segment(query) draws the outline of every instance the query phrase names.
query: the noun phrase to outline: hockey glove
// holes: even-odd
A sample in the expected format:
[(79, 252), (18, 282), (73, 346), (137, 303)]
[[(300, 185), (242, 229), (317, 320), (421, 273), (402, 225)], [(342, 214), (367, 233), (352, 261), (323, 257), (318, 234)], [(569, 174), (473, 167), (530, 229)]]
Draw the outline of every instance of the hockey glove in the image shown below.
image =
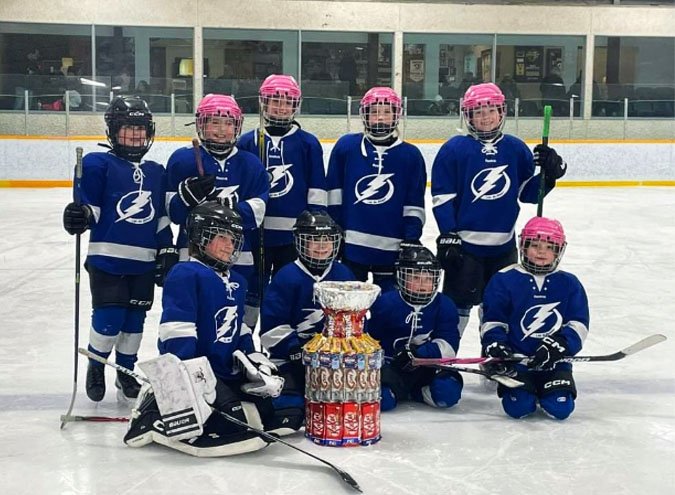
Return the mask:
[(247, 355), (240, 350), (236, 350), (233, 355), (242, 365), (247, 378), (252, 382), (241, 385), (241, 390), (246, 393), (263, 397), (279, 397), (284, 384), (284, 380), (282, 377), (272, 374), (277, 372), (277, 367), (263, 354), (258, 352), (254, 352)]
[(231, 195), (225, 196), (221, 196), (223, 190), (214, 190), (207, 198), (208, 201), (215, 201), (219, 203), (223, 206), (231, 210), (236, 211), (236, 207), (237, 203), (235, 202), (235, 198)]
[(554, 187), (557, 179), (561, 178), (565, 174), (567, 165), (557, 153), (554, 149), (542, 144), (538, 144), (534, 149), (534, 160), (535, 166), (540, 167), (540, 169), (545, 175), (546, 186), (550, 189)]
[(63, 225), (65, 230), (71, 235), (78, 235), (84, 233), (89, 228), (91, 223), (92, 211), (90, 207), (86, 205), (78, 205), (74, 203), (70, 203), (65, 207), (63, 214)]
[(439, 261), (444, 269), (448, 270), (448, 267), (455, 267), (459, 265), (462, 255), (462, 241), (459, 235), (453, 232), (439, 235), (436, 241), (437, 245), (437, 256)]
[(410, 372), (414, 370), (414, 367), (412, 363), (416, 346), (408, 344), (406, 344), (404, 348), (398, 351), (393, 357), (390, 364), (392, 368), (402, 372)]
[(568, 344), (565, 338), (562, 335), (544, 336), (541, 344), (537, 349), (532, 359), (529, 364), (529, 368), (544, 369), (552, 369), (557, 361), (566, 356)]
[(167, 247), (159, 250), (156, 256), (155, 275), (155, 284), (159, 287), (163, 287), (165, 279), (171, 269), (179, 260), (178, 250), (172, 247)]
[[(484, 349), (484, 356), (491, 358), (504, 359), (513, 357), (514, 353), (510, 346), (501, 342), (493, 342)], [(484, 365), (484, 370), (491, 374), (510, 374), (513, 370), (513, 366), (508, 363), (501, 362), (503, 363), (491, 363)]]
[(179, 183), (178, 188), (178, 192), (181, 199), (190, 209), (204, 202), (209, 195), (213, 193), (216, 179), (215, 175), (205, 175), (207, 176), (195, 177), (190, 177)]

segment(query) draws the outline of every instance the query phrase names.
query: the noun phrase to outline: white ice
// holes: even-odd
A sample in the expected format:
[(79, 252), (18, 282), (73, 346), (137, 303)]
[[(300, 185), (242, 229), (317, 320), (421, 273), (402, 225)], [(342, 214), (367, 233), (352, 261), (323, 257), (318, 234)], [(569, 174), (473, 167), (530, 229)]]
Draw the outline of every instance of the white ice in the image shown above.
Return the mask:
[[(506, 417), (496, 396), (484, 391), (475, 375), (466, 375), (462, 401), (450, 410), (435, 410), (422, 404), (406, 404), (382, 416), (383, 440), (374, 446), (346, 449), (315, 446), (300, 435), (287, 438), (295, 445), (333, 462), (351, 474), (367, 494), (670, 494), (675, 493), (675, 341), (672, 318), (675, 313), (675, 190), (666, 188), (559, 188), (546, 199), (545, 213), (563, 220), (570, 242), (561, 268), (574, 272), (586, 286), (591, 305), (591, 328), (582, 354), (602, 354), (618, 350), (652, 333), (664, 333), (670, 340), (619, 362), (576, 364), (575, 373), (579, 394), (574, 414), (561, 423), (539, 413), (520, 422)], [(33, 494), (346, 494), (352, 491), (327, 467), (281, 445), (271, 445), (263, 451), (232, 458), (198, 459), (155, 445), (133, 450), (122, 443), (125, 423), (69, 423), (64, 431), (59, 429), (59, 416), (65, 412), (71, 394), (73, 359), (74, 240), (61, 229), (61, 212), (71, 193), (66, 189), (38, 190), (3, 189), (0, 193), (0, 318), (2, 333), (0, 360), (0, 492), (13, 495)], [(87, 400), (83, 388), (86, 360), (81, 359), (75, 414), (125, 416), (130, 406), (117, 405), (113, 384), (114, 370), (108, 369), (108, 394), (100, 405)], [(140, 358), (154, 357), (160, 305), (157, 301), (147, 320)], [(87, 276), (82, 271), (80, 345), (86, 346), (89, 328), (90, 300)], [(475, 313), (459, 354), (473, 357), (479, 352)], [(423, 241), (433, 247), (435, 224), (430, 213)], [(532, 205), (524, 207), (519, 226), (536, 211)]]

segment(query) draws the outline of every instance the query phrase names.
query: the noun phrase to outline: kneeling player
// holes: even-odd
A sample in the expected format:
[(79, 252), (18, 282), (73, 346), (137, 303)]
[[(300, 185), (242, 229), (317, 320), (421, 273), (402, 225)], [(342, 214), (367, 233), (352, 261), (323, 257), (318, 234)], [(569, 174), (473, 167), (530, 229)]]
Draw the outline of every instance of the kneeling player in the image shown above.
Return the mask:
[[(282, 411), (294, 409), (304, 411), (304, 368), (302, 362), (302, 346), (323, 329), (324, 314), (313, 294), (314, 283), (324, 281), (348, 281), (356, 280), (351, 270), (336, 260), (342, 236), (340, 229), (327, 213), (305, 211), (300, 214), (293, 228), (294, 241), (298, 259), (282, 268), (273, 278), (265, 294), (261, 316), (261, 344), (269, 351), (272, 361), (279, 366), (280, 374), (286, 379), (283, 393), (273, 401), (276, 409)], [(301, 421), (295, 425), (288, 426), (295, 431), (301, 426)]]
[(382, 369), (382, 390), (381, 411), (393, 410), (399, 401), (410, 399), (440, 408), (449, 408), (460, 400), (463, 382), (458, 372), (428, 368), (414, 368), (411, 363), (411, 357), (428, 358), (455, 357), (458, 349), (460, 337), (458, 328), (459, 318), (455, 304), (446, 296), (437, 292), (441, 271), (439, 262), (428, 249), (420, 246), (406, 246), (401, 249), (395, 266), (398, 289), (383, 293), (371, 307), (371, 317), (367, 325), (368, 333), (380, 342), (385, 353), (385, 363)]
[[(274, 430), (275, 419), (270, 397), (279, 395), (284, 380), (275, 375), (276, 367), (263, 354), (255, 352), (250, 329), (242, 322), (246, 285), (245, 279), (229, 269), (240, 253), (243, 241), (243, 223), (239, 214), (215, 202), (207, 202), (193, 208), (188, 218), (187, 227), (190, 259), (176, 265), (166, 280), (163, 296), (163, 305), (158, 344), (160, 354), (172, 353), (186, 365), (196, 358), (205, 357), (215, 376), (212, 387), (205, 387), (201, 395), (216, 409), (259, 429)], [(140, 396), (124, 440), (129, 446), (142, 446), (153, 441), (196, 456), (218, 456), (235, 454), (260, 449), (268, 443), (253, 432), (229, 422), (220, 414), (211, 414), (199, 430), (202, 434), (194, 438), (179, 440), (171, 437), (176, 421), (164, 422), (171, 416), (162, 406), (162, 398), (172, 395), (172, 390), (178, 388), (176, 382), (166, 379), (161, 387), (153, 386), (155, 394), (148, 391)], [(198, 374), (203, 378), (208, 375), (207, 370)]]
[(486, 356), (501, 358), (507, 358), (519, 353), (533, 357), (528, 367), (522, 365), (508, 366), (492, 364), (493, 371), (510, 371), (526, 385), (517, 389), (497, 388), (504, 410), (510, 417), (521, 418), (535, 412), (538, 403), (547, 414), (558, 419), (565, 419), (573, 412), (576, 393), (571, 364), (558, 362), (561, 358), (579, 353), (588, 333), (589, 313), (587, 297), (582, 285), (573, 274), (556, 269), (566, 248), (566, 240), (562, 225), (558, 221), (536, 216), (526, 224), (520, 236), (519, 245), (521, 263), (503, 269), (493, 276), (486, 289), (484, 299), (484, 322), (481, 328), (481, 341)]

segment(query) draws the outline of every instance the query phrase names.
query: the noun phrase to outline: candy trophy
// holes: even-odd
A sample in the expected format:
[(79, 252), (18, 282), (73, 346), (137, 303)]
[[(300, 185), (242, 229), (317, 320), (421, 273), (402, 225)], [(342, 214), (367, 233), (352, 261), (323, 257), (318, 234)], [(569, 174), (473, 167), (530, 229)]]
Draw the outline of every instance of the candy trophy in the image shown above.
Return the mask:
[(380, 288), (376, 285), (360, 282), (319, 282), (314, 285), (314, 294), (323, 308), (325, 316), (324, 329), (303, 347), (303, 360), (306, 376), (305, 387), (306, 420), (305, 435), (318, 445), (347, 446), (369, 445), (380, 440), (380, 371), (383, 360), (383, 352), (378, 342), (363, 331), (365, 316), (367, 311), (379, 294)]

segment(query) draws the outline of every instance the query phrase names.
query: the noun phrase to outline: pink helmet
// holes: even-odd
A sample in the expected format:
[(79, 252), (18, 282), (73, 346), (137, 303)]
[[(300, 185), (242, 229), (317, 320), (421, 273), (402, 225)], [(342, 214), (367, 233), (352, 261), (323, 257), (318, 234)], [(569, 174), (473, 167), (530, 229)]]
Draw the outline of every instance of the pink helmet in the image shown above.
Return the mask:
[[(205, 148), (214, 155), (222, 155), (227, 153), (234, 145), (242, 130), (243, 116), (241, 109), (233, 97), (228, 95), (216, 94), (208, 94), (202, 98), (197, 108), (196, 119), (197, 134)], [(206, 125), (212, 117), (222, 117), (227, 119), (231, 119), (234, 125), (234, 133), (231, 139), (221, 140), (207, 139), (205, 135)]]
[[(359, 113), (363, 122), (366, 134), (370, 137), (376, 140), (383, 140), (393, 135), (397, 128), (402, 114), (402, 100), (393, 89), (386, 87), (375, 87), (367, 91), (360, 101)], [(391, 121), (377, 122), (370, 122), (370, 116), (374, 106), (382, 107), (390, 109), (392, 117)]]
[[(259, 100), (265, 122), (270, 126), (287, 127), (291, 125), (300, 106), (302, 97), (301, 90), (295, 79), (289, 75), (280, 75), (274, 74), (267, 77), (263, 82), (259, 90)], [(277, 103), (270, 112), (270, 103)]]
[[(521, 232), (519, 245), (520, 249), (521, 261), (525, 269), (531, 273), (536, 274), (541, 274), (548, 273), (556, 269), (564, 253), (567, 244), (565, 234), (562, 226), (560, 222), (556, 220), (543, 217), (534, 217), (528, 221)], [(555, 256), (552, 263), (545, 265), (537, 264), (532, 260), (527, 257), (527, 250), (532, 241), (538, 241), (540, 240), (552, 244)]]
[[(505, 122), (506, 108), (504, 95), (498, 86), (493, 83), (484, 83), (473, 85), (468, 88), (462, 100), (461, 109), (469, 133), (478, 139), (483, 140), (491, 140), (497, 137), (501, 134)], [(500, 119), (498, 124), (494, 128), (486, 130), (478, 130), (475, 125), (474, 120), (474, 111), (483, 108), (496, 107), (500, 115)]]

